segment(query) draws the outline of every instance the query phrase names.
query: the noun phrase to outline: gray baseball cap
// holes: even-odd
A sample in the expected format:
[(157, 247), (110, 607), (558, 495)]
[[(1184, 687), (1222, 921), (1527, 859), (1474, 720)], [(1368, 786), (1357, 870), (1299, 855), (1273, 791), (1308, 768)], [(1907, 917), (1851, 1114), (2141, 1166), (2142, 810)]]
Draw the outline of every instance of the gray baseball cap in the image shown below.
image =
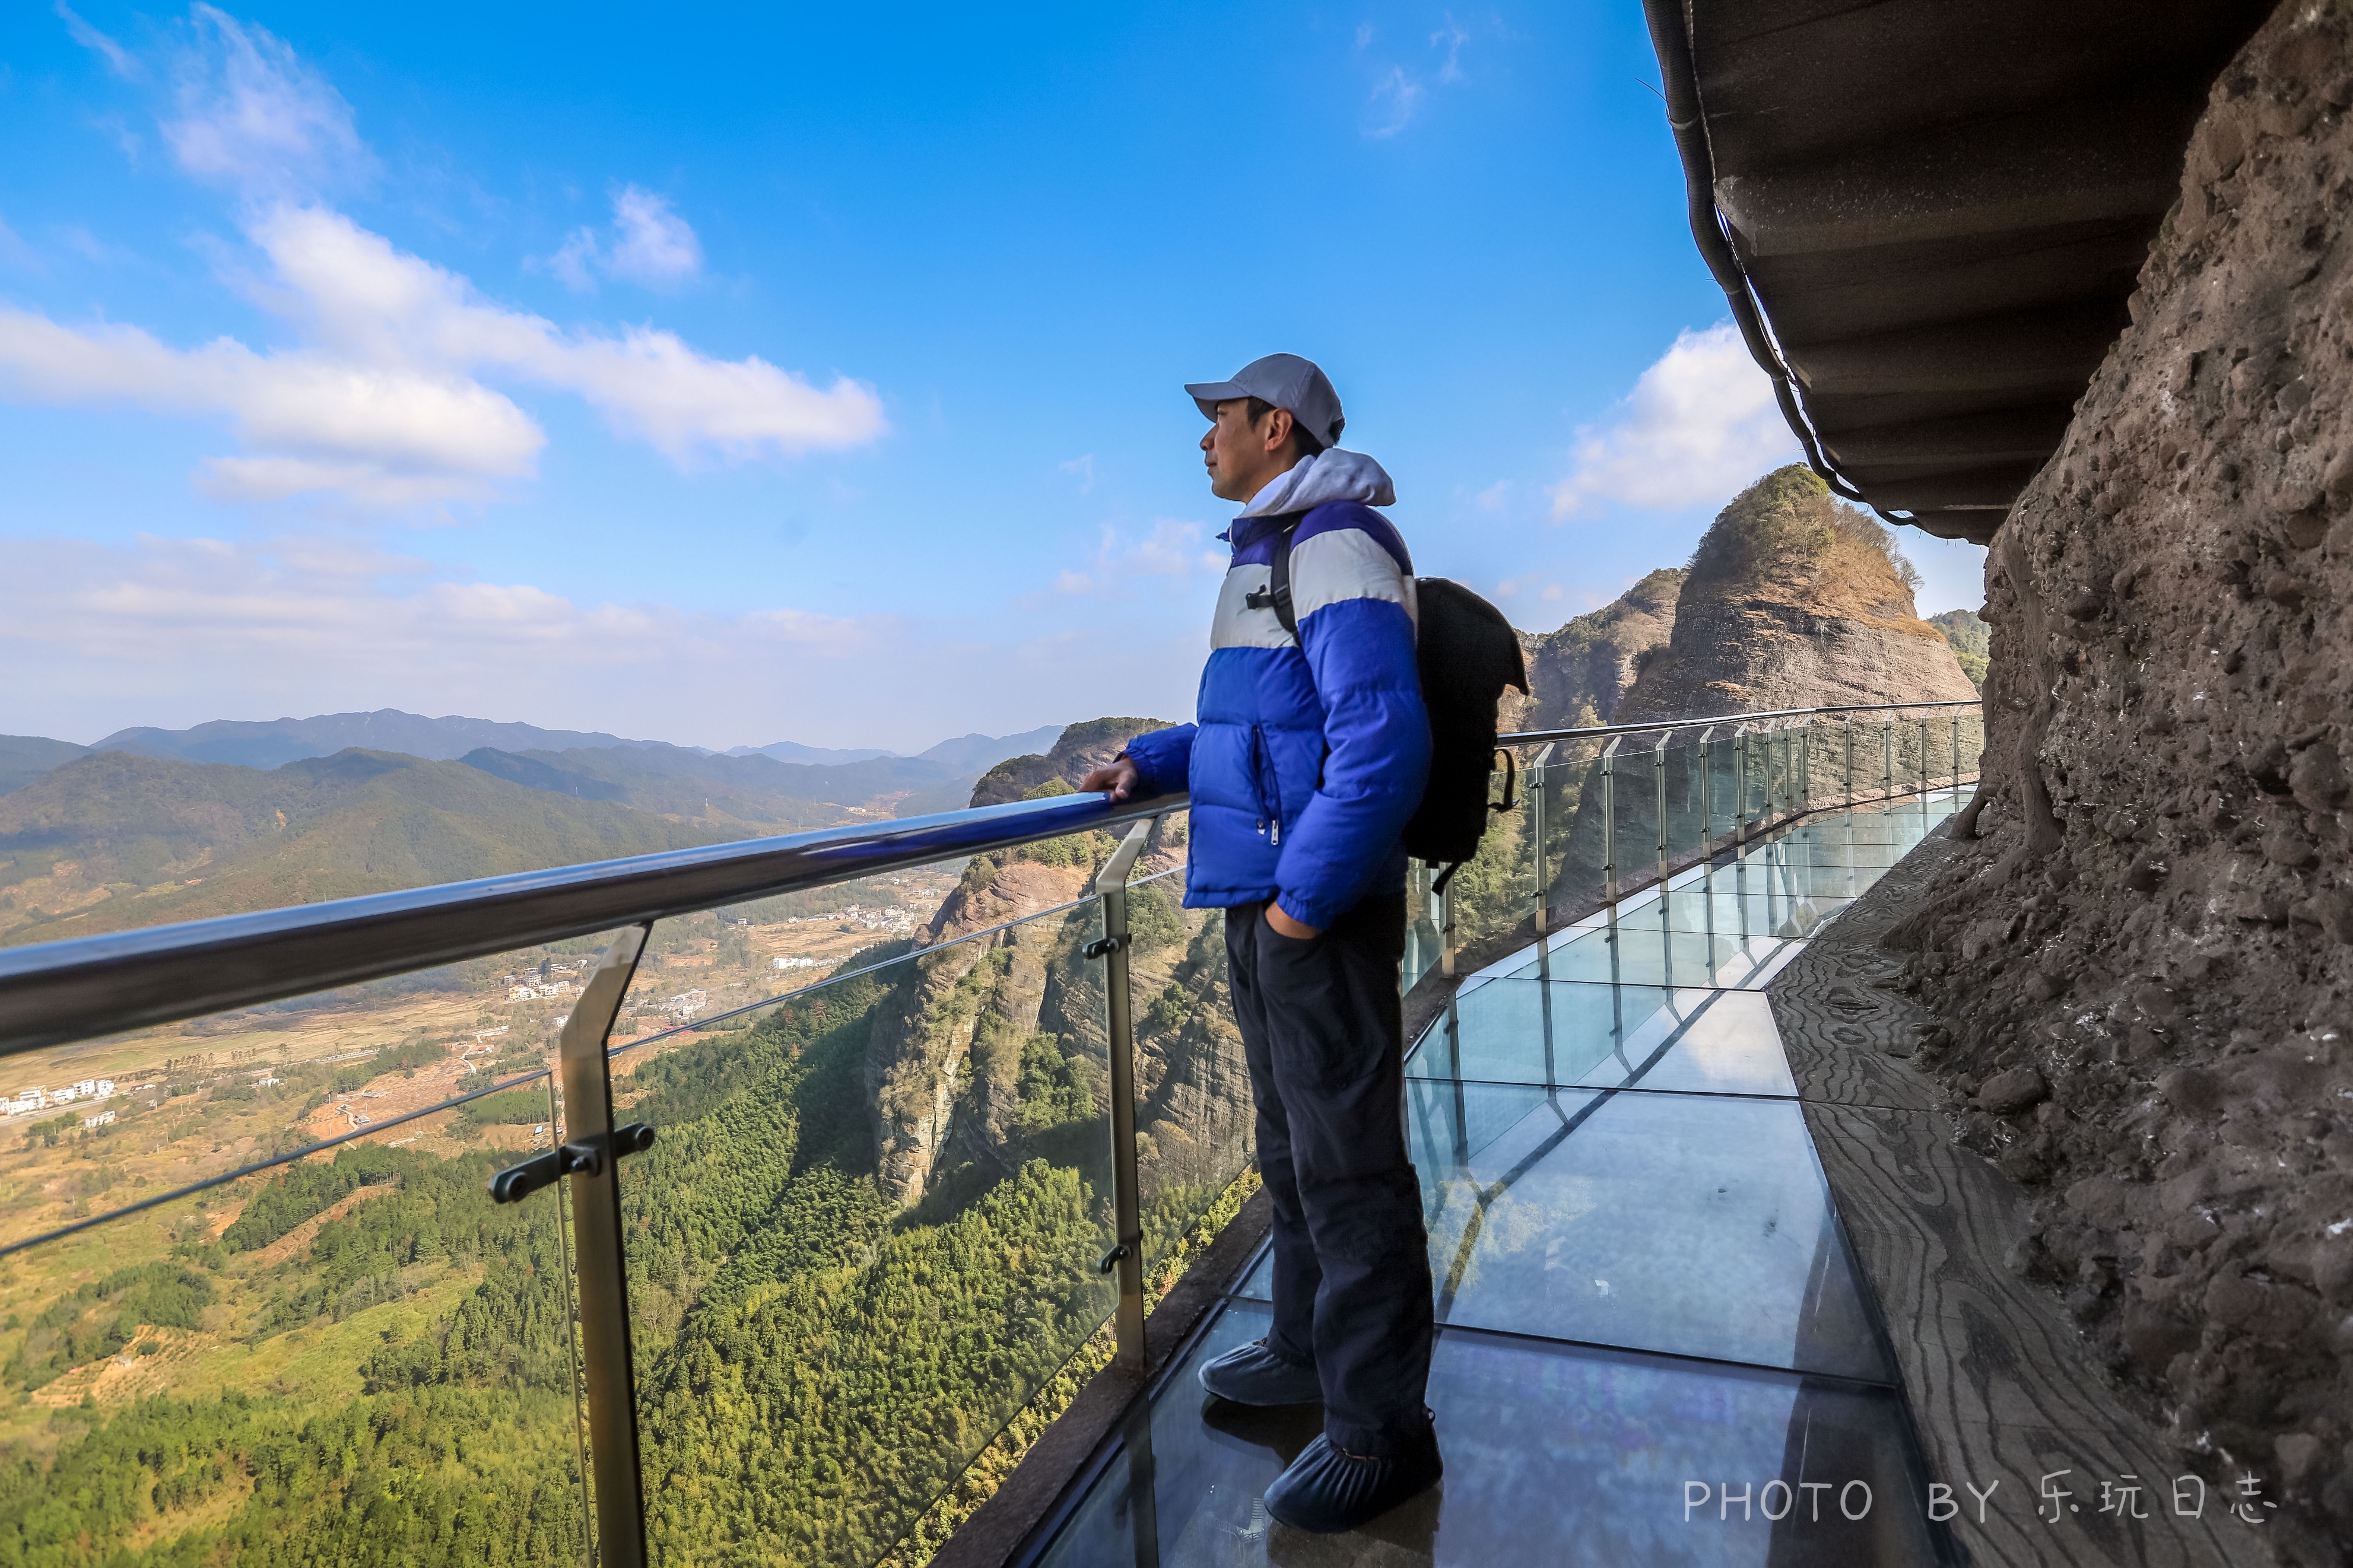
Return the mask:
[(1255, 360), (1225, 382), (1186, 384), (1184, 389), (1207, 414), (1213, 415), (1213, 405), (1218, 402), (1254, 396), (1291, 413), (1297, 424), (1326, 448), (1335, 445), (1345, 425), (1340, 401), (1329, 379), (1315, 363), (1293, 354), (1275, 353)]

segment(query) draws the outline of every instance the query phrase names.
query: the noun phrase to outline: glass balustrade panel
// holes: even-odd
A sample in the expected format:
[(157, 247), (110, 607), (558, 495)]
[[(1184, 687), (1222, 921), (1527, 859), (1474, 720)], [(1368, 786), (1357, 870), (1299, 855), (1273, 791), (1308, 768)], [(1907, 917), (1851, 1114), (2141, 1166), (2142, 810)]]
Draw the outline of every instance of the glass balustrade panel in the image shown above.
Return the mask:
[(1705, 727), (1681, 732), (1677, 752), (1681, 767), (1681, 793), (1672, 817), (1671, 849), (1680, 862), (1700, 858), (1714, 850), (1719, 841), (1715, 805), (1718, 783), (1715, 775), (1721, 746), (1719, 736), (1708, 734)]
[(1603, 893), (1606, 868), (1612, 847), (1605, 826), (1605, 796), (1614, 804), (1620, 764), (1613, 754), (1605, 773), (1602, 743), (1582, 741), (1559, 744), (1544, 770), (1543, 874), (1549, 924), (1556, 929), (1564, 921), (1581, 918), (1599, 906)]
[(1671, 732), (1652, 732), (1627, 737), (1620, 748), (1612, 794), (1615, 816), (1613, 841), (1616, 880), (1621, 891), (1655, 879), (1661, 824), (1659, 801), (1666, 779), (1665, 747)]
[[(652, 1560), (879, 1563), (895, 1551), (925, 1556), (990, 1489), (1107, 1351), (1116, 1280), (1098, 1267), (1113, 1245), (1109, 1058), (1101, 905), (1089, 885), (1115, 840), (1092, 833), (972, 858), (955, 876), (926, 876), (912, 936), (839, 919), (739, 911), (748, 927), (695, 916), (657, 926), (611, 1062), (617, 1119), (653, 1125), (658, 1142), (619, 1167), (644, 1485)], [(750, 945), (754, 976), (791, 975), (791, 991), (734, 1013), (678, 1016), (729, 942)], [(1138, 910), (1142, 945), (1162, 967), (1176, 906), (1157, 884)], [(812, 954), (817, 968), (777, 971), (771, 957)]]
[(1960, 783), (1965, 785), (1973, 784), (1978, 776), (1985, 739), (1985, 722), (1982, 710), (1978, 708), (1959, 709), (1957, 754), (1960, 765)]
[(1254, 1188), (1254, 1113), (1250, 1079), (1229, 985), (1225, 910), (1182, 909), (1182, 870), (1151, 873), (1132, 884), (1128, 894), (1140, 1201), (1147, 1301), (1156, 1300)]
[[(1532, 938), (1535, 906), (1535, 848), (1532, 828), (1535, 813), (1528, 800), (1529, 781), (1514, 765), (1509, 779), (1502, 770), (1491, 774), (1487, 800), (1500, 805), (1509, 797), (1510, 809), (1491, 811), (1474, 856), (1453, 868), (1443, 894), (1460, 963), (1474, 967), (1514, 941)], [(1433, 878), (1446, 867), (1430, 868)]]
[(550, 1058), (603, 942), (589, 938), (12, 1057), (0, 1066), (9, 1111), (0, 1129), (0, 1457), (15, 1479), (0, 1496), (0, 1533), (40, 1561), (586, 1563), (589, 1531), (568, 1215), (560, 1184), (499, 1205), (486, 1190), (491, 1174), (552, 1147), (558, 1123)]
[(1400, 992), (1409, 994), (1423, 976), (1438, 970), (1442, 963), (1445, 943), (1443, 895), (1433, 890), (1437, 870), (1419, 859), (1409, 859), (1407, 874), (1406, 939), (1400, 973)]

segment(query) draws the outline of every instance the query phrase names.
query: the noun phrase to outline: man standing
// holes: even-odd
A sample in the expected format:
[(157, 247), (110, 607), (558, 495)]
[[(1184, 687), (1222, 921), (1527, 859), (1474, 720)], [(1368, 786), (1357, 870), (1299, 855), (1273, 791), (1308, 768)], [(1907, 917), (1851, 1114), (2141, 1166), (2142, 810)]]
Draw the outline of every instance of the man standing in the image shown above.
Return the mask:
[[(1254, 1406), (1324, 1401), (1324, 1431), (1267, 1490), (1268, 1511), (1295, 1528), (1349, 1531), (1435, 1483), (1441, 1466), (1424, 1396), (1432, 1333), (1431, 1288), (1418, 1182), (1404, 1142), (1399, 964), (1404, 942), (1404, 827), (1422, 796), (1431, 743), (1416, 665), (1414, 576), (1402, 538), (1374, 508), (1393, 502), (1391, 480), (1370, 458), (1334, 447), (1344, 424), (1337, 393), (1313, 362), (1281, 353), (1252, 362), (1230, 381), (1186, 386), (1212, 425), (1200, 442), (1214, 495), (1246, 504), (1228, 535), (1233, 552), (1216, 612), (1194, 723), (1136, 736), (1118, 761), (1082, 783), (1113, 795), (1191, 789), (1187, 906), (1225, 908), (1231, 995), (1252, 1079), (1260, 1164), (1272, 1202), (1273, 1319), (1270, 1335), (1205, 1365), (1200, 1380), (1212, 1395)], [(1278, 551), (1287, 537), (1289, 617), (1279, 613), (1271, 586)]]

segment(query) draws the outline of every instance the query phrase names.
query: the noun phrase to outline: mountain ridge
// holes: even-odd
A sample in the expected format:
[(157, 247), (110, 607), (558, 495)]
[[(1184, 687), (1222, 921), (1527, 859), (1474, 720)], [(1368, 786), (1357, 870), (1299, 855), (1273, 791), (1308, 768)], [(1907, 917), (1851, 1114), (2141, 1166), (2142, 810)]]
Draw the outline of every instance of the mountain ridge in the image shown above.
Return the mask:
[(711, 748), (451, 715), (432, 718), (392, 709), (268, 721), (211, 721), (179, 731), (142, 725), (121, 729), (88, 746), (47, 737), (0, 735), (0, 795), (5, 795), (74, 757), (102, 750), (196, 763), (223, 763), (264, 769), (353, 748), (395, 752), (431, 761), (454, 761), (485, 749), (511, 754), (599, 751), (643, 751), (705, 757), (758, 757), (802, 767), (844, 767), (883, 760), (937, 764), (937, 773), (908, 773), (905, 787), (935, 788), (976, 777), (1008, 757), (1046, 750), (1062, 728), (1054, 724), (1003, 737), (972, 732), (944, 740), (909, 758), (882, 748), (830, 749), (786, 741), (718, 752)]

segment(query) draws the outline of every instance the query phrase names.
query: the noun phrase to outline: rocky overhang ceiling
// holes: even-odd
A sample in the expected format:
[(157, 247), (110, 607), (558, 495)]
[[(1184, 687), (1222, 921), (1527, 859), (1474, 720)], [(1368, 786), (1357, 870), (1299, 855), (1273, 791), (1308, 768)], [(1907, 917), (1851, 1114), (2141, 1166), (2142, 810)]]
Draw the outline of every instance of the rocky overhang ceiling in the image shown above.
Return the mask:
[(2185, 144), (2217, 73), (2273, 8), (2249, 0), (1983, 0), (1962, 6), (1942, 0), (1644, 0), (1686, 178), (1694, 235), (1816, 468), (1843, 494), (1937, 535), (1989, 542), (2016, 496), (2057, 446), (2076, 401), (2124, 324), (2140, 264), (2179, 189)]

